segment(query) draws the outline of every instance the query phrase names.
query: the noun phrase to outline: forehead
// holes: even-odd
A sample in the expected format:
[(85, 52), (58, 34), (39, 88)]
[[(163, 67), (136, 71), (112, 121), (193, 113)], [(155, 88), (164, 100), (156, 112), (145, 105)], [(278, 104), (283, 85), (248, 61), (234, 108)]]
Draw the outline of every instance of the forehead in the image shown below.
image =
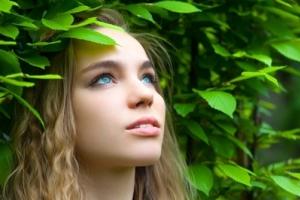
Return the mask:
[(144, 49), (140, 43), (133, 37), (127, 33), (116, 30), (105, 28), (99, 28), (95, 30), (110, 37), (116, 41), (117, 45), (111, 46), (101, 45), (94, 43), (84, 41), (80, 40), (76, 40), (74, 43), (74, 49), (76, 57), (78, 68), (84, 68), (93, 62), (97, 62), (105, 60), (109, 60), (118, 61), (118, 62), (131, 64), (144, 62), (144, 61), (149, 59)]

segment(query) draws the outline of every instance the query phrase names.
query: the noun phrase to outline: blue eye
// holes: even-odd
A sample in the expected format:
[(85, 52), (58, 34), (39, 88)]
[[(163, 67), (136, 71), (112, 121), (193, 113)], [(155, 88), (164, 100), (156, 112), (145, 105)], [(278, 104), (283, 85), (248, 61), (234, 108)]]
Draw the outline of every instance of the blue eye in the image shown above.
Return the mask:
[(113, 78), (111, 74), (105, 73), (103, 74), (102, 74), (97, 77), (92, 81), (91, 85), (104, 85), (102, 86), (108, 85), (113, 83)]
[(156, 79), (154, 75), (150, 74), (145, 74), (144, 76), (143, 74), (142, 82), (146, 84), (150, 84), (154, 85), (156, 83)]

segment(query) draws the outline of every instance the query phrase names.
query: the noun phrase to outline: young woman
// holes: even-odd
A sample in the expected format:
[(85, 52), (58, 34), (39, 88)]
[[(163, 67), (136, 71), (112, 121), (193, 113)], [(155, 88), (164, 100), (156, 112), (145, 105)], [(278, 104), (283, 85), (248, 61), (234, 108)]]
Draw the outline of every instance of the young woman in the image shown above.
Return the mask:
[[(173, 134), (168, 112), (158, 82), (157, 72), (164, 70), (163, 60), (169, 58), (161, 46), (153, 39), (147, 40), (143, 37), (114, 29), (92, 26), (93, 29), (112, 38), (118, 43), (114, 46), (106, 46), (79, 40), (72, 40), (66, 50), (52, 59), (51, 73), (60, 73), (65, 79), (58, 81), (49, 81), (41, 83), (35, 88), (27, 92), (27, 98), (41, 114), (45, 123), (45, 129), (43, 129), (33, 115), (27, 110), (18, 113), (17, 120), (13, 133), (15, 160), (15, 168), (8, 180), (4, 194), (4, 199), (13, 200), (74, 200), (78, 199), (95, 200), (189, 200), (187, 184), (184, 177), (185, 169), (176, 141)], [(103, 11), (98, 19), (126, 28), (120, 17), (112, 12)]]

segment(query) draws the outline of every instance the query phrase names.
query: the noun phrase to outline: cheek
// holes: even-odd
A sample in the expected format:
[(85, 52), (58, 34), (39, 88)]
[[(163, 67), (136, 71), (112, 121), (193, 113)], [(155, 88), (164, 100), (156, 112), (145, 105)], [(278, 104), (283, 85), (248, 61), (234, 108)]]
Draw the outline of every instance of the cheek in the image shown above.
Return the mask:
[(76, 129), (77, 130), (76, 145), (76, 150), (79, 155), (86, 157), (105, 157), (106, 155), (110, 155), (110, 150), (112, 145), (112, 141), (116, 141), (117, 135), (120, 131), (120, 127), (117, 122), (120, 121), (116, 115), (117, 111), (120, 110), (120, 98), (110, 98), (108, 99), (103, 96), (92, 94), (85, 91), (76, 91), (73, 96), (73, 100)]
[(162, 96), (158, 94), (157, 95), (155, 98), (155, 101), (154, 106), (158, 115), (160, 115), (161, 118), (164, 122), (166, 111), (166, 107), (165, 102)]
[(100, 137), (100, 133), (105, 133), (109, 131), (115, 127), (110, 125), (115, 123), (113, 122), (116, 118), (116, 114), (120, 107), (120, 98), (105, 98), (105, 96), (92, 94), (84, 91), (78, 91), (74, 94), (73, 99), (74, 111), (77, 131), (79, 137), (83, 137), (82, 135), (86, 136), (95, 137)]

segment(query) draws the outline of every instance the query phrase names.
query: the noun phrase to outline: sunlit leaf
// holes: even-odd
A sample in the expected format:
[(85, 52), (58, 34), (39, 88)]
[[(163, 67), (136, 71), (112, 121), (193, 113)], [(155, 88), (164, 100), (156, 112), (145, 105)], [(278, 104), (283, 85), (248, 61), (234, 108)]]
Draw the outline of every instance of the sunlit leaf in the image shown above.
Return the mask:
[(274, 182), (283, 189), (288, 192), (295, 195), (300, 197), (300, 189), (299, 191), (300, 185), (300, 181), (296, 179), (288, 178), (290, 177), (276, 175), (272, 175), (271, 177)]
[(82, 12), (90, 9), (91, 8), (85, 5), (81, 5), (79, 6), (78, 6), (68, 10), (69, 11), (63, 12), (67, 14), (72, 14)]
[(217, 166), (224, 174), (237, 182), (241, 183), (247, 186), (251, 186), (250, 180), (251, 180), (250, 176), (247, 169), (246, 171), (246, 169), (239, 166), (228, 164), (218, 164)]
[(289, 174), (290, 176), (300, 180), (300, 173), (288, 172), (288, 176)]
[(300, 19), (298, 16), (290, 12), (288, 12), (283, 9), (278, 8), (274, 7), (264, 7), (264, 10), (268, 11), (278, 16), (279, 17), (281, 17), (287, 20), (290, 20), (298, 22)]
[(213, 175), (210, 169), (207, 167), (203, 165), (192, 165), (188, 167), (188, 177), (191, 184), (196, 188), (201, 191), (208, 196), (209, 196), (209, 192), (211, 191), (213, 184)]
[(271, 66), (272, 62), (272, 58), (269, 55), (261, 53), (250, 53), (243, 51), (238, 51), (234, 53), (233, 56), (237, 58), (248, 58), (256, 60), (268, 66)]
[(229, 81), (228, 83), (232, 83), (249, 79), (257, 77), (261, 77), (265, 78), (277, 87), (279, 87), (279, 84), (276, 78), (268, 74), (270, 73), (277, 72), (275, 71), (281, 70), (285, 68), (284, 66), (279, 66), (281, 67), (268, 67), (261, 69), (257, 71), (252, 72), (250, 71), (245, 71), (241, 73), (241, 76), (239, 76)]
[(16, 2), (8, 0), (0, 0), (0, 11), (8, 13), (10, 13), (12, 7), (14, 6), (18, 6), (18, 4)]
[(221, 91), (207, 91), (193, 90), (208, 102), (209, 106), (224, 113), (230, 117), (233, 118), (233, 112), (235, 111), (236, 107), (236, 101), (234, 97), (229, 93), (228, 93)]
[(11, 25), (8, 25), (4, 26), (0, 26), (0, 34), (1, 34), (12, 39), (16, 39), (17, 35), (18, 37), (19, 32), (18, 28), (15, 26)]
[(285, 6), (290, 7), (292, 8), (293, 6), (287, 2), (283, 0), (277, 0), (275, 1)]
[(0, 84), (1, 82), (5, 83), (20, 87), (30, 87), (34, 86), (34, 83), (25, 81), (17, 80), (13, 79), (0, 76)]
[(6, 41), (0, 40), (0, 45), (11, 46), (13, 46), (17, 44), (15, 41)]
[(161, 1), (159, 2), (154, 3), (154, 5), (167, 10), (178, 13), (190, 13), (202, 11), (200, 9), (191, 4), (185, 2), (177, 1)]
[(125, 32), (125, 31), (122, 27), (115, 25), (104, 22), (98, 20), (94, 23), (97, 25), (101, 27), (103, 27), (113, 29), (121, 32)]
[(281, 54), (286, 57), (293, 60), (300, 62), (300, 51), (299, 47), (300, 43), (300, 39), (295, 39), (293, 40), (275, 41), (271, 43), (271, 46), (275, 49)]
[(17, 73), (15, 74), (11, 74), (4, 77), (9, 78), (19, 78), (17, 77), (32, 79), (62, 79), (62, 76), (61, 76), (57, 74), (49, 74), (37, 75), (33, 75), (21, 73)]
[(83, 40), (100, 44), (107, 45), (115, 45), (116, 43), (114, 40), (109, 37), (94, 30), (87, 28), (81, 27), (77, 27), (79, 28), (74, 28), (58, 36), (61, 38), (70, 38)]
[(254, 59), (263, 63), (267, 65), (267, 66), (271, 66), (272, 62), (272, 58), (268, 55), (264, 54), (248, 54), (246, 57)]
[(156, 23), (153, 18), (151, 14), (146, 8), (141, 5), (137, 4), (132, 4), (125, 7), (129, 12), (130, 12), (136, 16), (142, 18), (151, 22), (155, 24), (156, 24)]
[(43, 18), (42, 21), (43, 25), (44, 25), (49, 28), (55, 30), (68, 30), (73, 22), (74, 19), (72, 15), (70, 14), (63, 13), (54, 16), (50, 18)]
[(212, 44), (212, 46), (216, 54), (218, 54), (224, 57), (229, 57), (231, 55), (229, 51), (222, 46), (218, 44)]
[(265, 78), (276, 86), (279, 87), (279, 84), (276, 78), (268, 74), (265, 74)]

